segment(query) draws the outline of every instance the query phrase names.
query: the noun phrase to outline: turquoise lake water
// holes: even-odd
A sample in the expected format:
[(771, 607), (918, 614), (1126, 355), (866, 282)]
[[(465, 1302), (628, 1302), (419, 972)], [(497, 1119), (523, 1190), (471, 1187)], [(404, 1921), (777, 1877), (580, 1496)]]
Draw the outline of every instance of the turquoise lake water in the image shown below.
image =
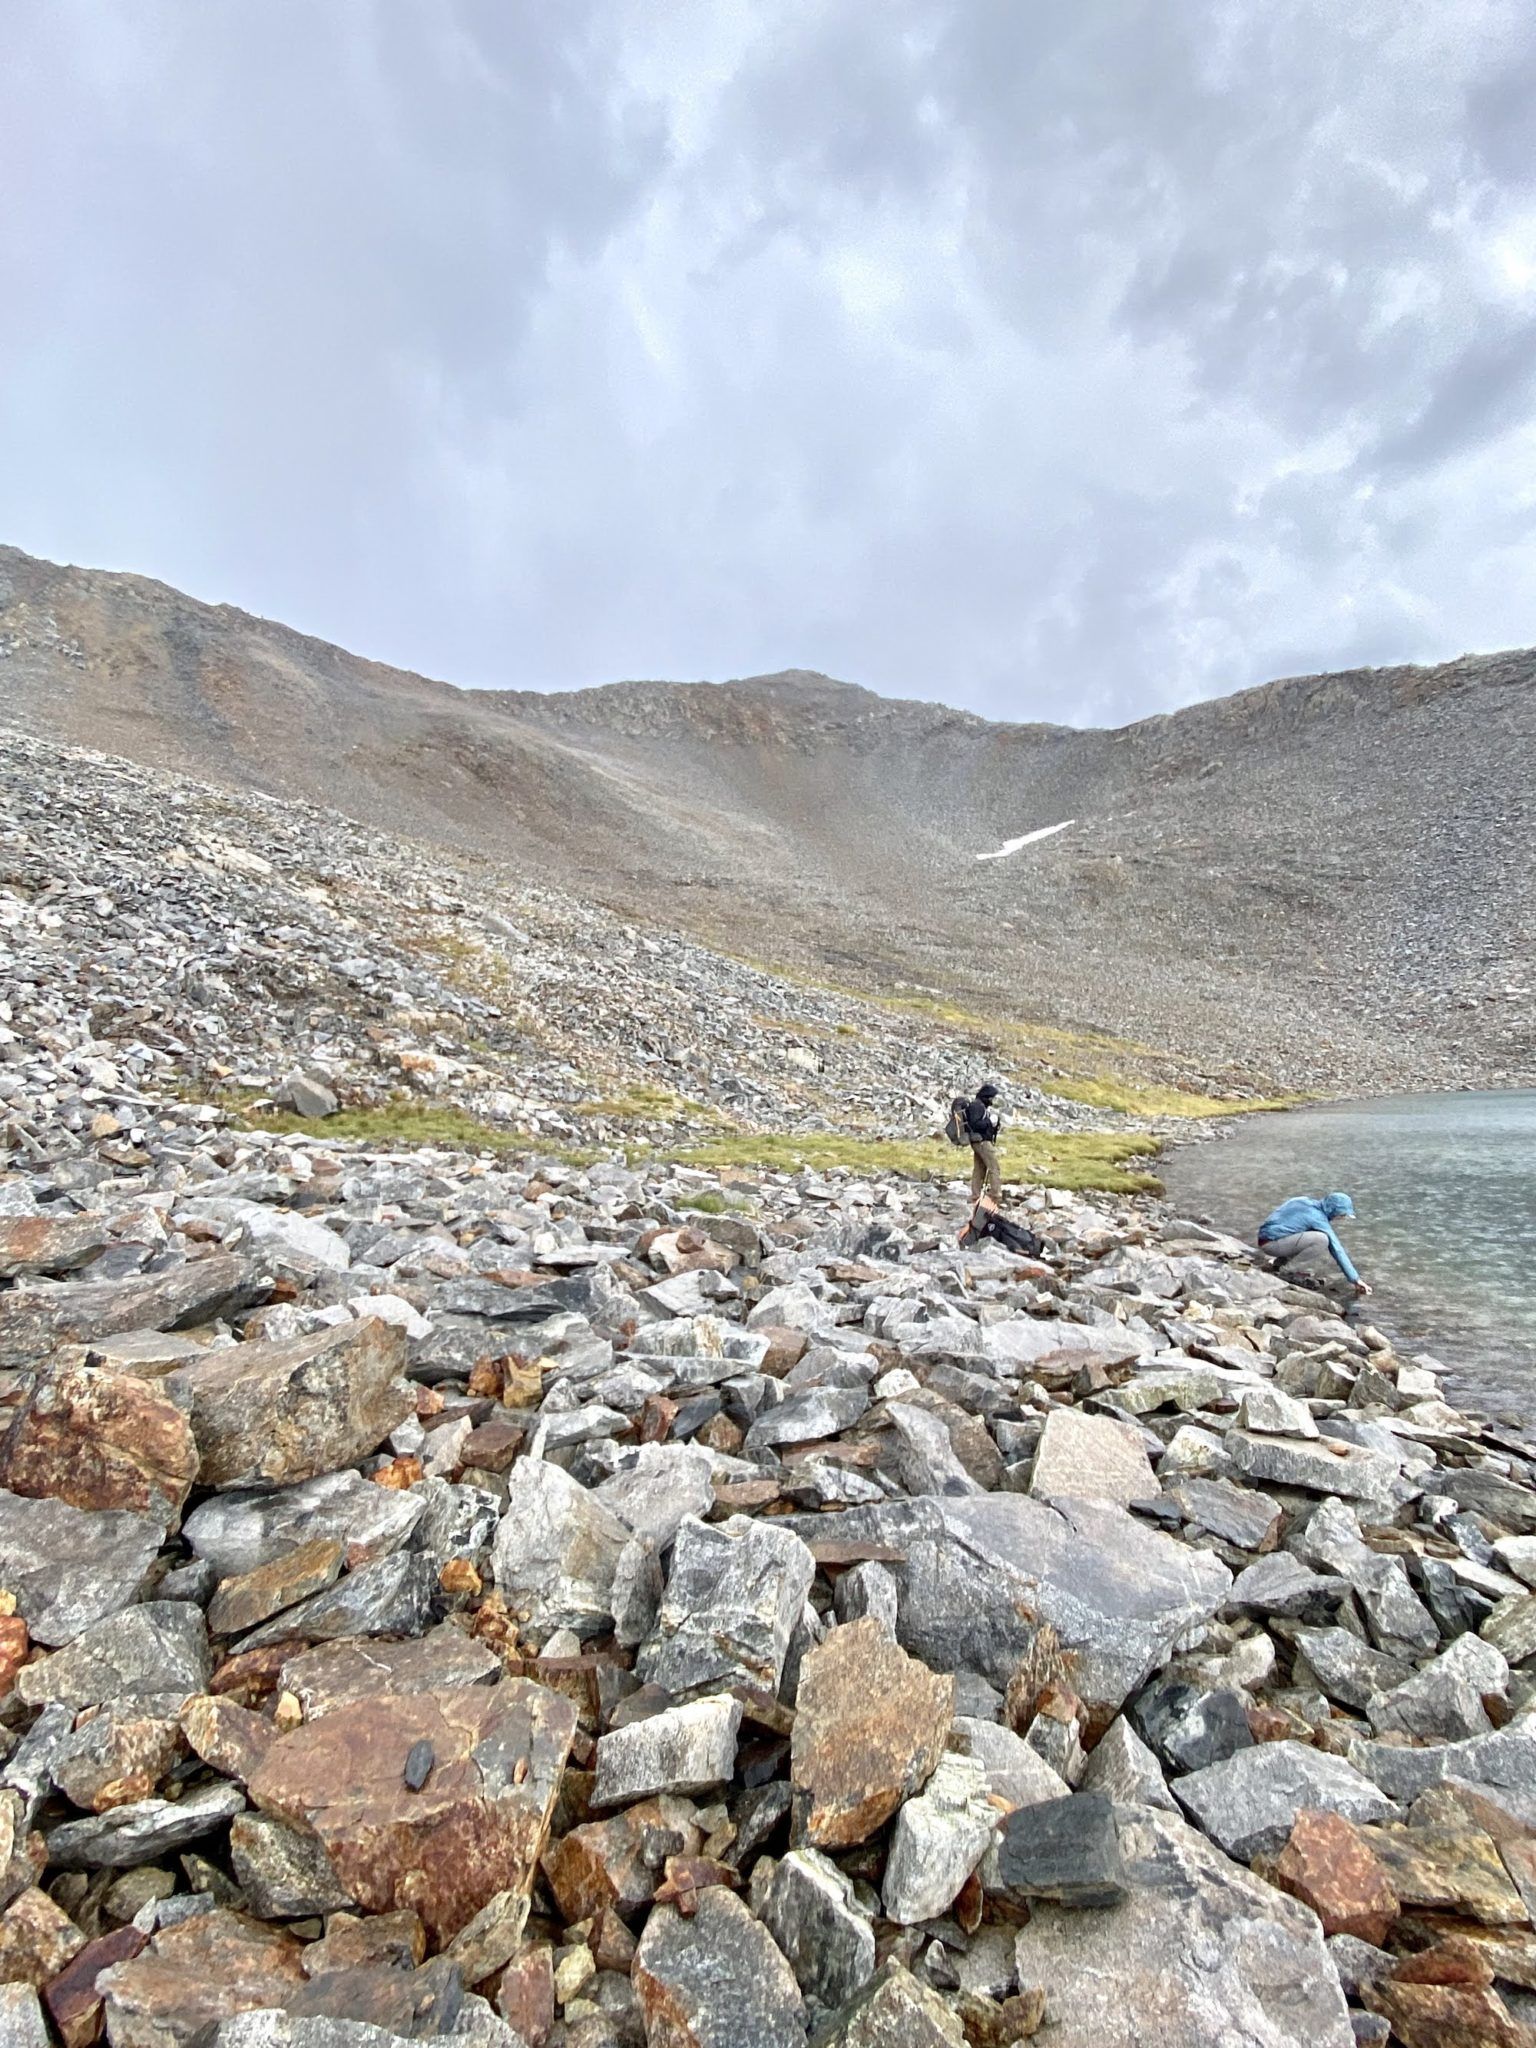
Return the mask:
[(1359, 1215), (1340, 1232), (1357, 1265), (1376, 1290), (1361, 1312), (1387, 1329), (1401, 1351), (1430, 1350), (1450, 1369), (1448, 1387), (1481, 1413), (1508, 1415), (1536, 1428), (1536, 1090), (1405, 1097), (1329, 1105), (1236, 1120), (1228, 1137), (1168, 1154), (1161, 1170), (1175, 1206), (1250, 1239), (1268, 1210), (1290, 1195), (1341, 1190), (1351, 1194)]

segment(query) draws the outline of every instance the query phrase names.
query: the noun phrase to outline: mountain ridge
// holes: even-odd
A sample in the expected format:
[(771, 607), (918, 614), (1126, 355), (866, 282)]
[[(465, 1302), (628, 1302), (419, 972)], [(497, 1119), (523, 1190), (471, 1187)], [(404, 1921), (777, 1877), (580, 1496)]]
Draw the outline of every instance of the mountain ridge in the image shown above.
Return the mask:
[[(713, 683), (621, 682), (575, 691), (469, 690), (372, 661), (227, 605), (209, 606), (149, 579), (59, 566), (0, 548), (0, 671), (8, 717), (24, 729), (243, 788), (327, 804), (357, 820), (516, 863), (608, 906), (822, 978), (1150, 1041), (1239, 1078), (1336, 1092), (1528, 1077), (1536, 1050), (1524, 960), (1536, 926), (1536, 886), (1520, 847), (1536, 842), (1536, 655), (1521, 649), (1446, 663), (1288, 678), (1111, 729), (1002, 722), (794, 669)], [(1006, 858), (977, 861), (1022, 836), (1071, 821), (1063, 831)]]

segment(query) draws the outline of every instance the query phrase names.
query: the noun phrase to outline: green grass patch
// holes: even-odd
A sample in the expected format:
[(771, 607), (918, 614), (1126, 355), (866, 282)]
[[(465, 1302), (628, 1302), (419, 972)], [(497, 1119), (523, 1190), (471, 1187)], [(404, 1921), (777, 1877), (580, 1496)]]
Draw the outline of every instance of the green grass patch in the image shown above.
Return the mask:
[[(734, 1133), (687, 1148), (678, 1158), (688, 1164), (719, 1169), (735, 1167), (782, 1171), (845, 1169), (856, 1174), (894, 1174), (951, 1179), (970, 1173), (969, 1155), (943, 1140), (897, 1140), (814, 1133), (801, 1135)], [(1127, 1164), (1157, 1154), (1161, 1142), (1147, 1132), (1064, 1132), (1017, 1130), (1005, 1134), (1001, 1150), (1004, 1179), (1015, 1183), (1110, 1192), (1158, 1192), (1162, 1186), (1155, 1175)]]
[(710, 1191), (680, 1199), (674, 1205), (679, 1212), (716, 1216), (746, 1212), (752, 1206), (742, 1198), (733, 1199), (724, 1194)]
[(459, 1150), (528, 1151), (537, 1141), (528, 1134), (509, 1131), (483, 1123), (458, 1108), (406, 1098), (375, 1106), (343, 1108), (330, 1117), (308, 1118), (280, 1110), (246, 1111), (247, 1121), (265, 1130), (320, 1139), (350, 1140), (381, 1147), (407, 1144)]
[(1238, 1098), (1218, 1097), (1182, 1088), (1090, 1077), (1073, 1077), (1057, 1075), (1039, 1083), (1048, 1093), (1088, 1105), (1130, 1115), (1196, 1118), (1216, 1118), (1294, 1107), (1300, 1098)]
[(610, 1095), (582, 1102), (576, 1107), (576, 1115), (625, 1121), (717, 1121), (717, 1113), (665, 1086), (641, 1083), (622, 1088)]

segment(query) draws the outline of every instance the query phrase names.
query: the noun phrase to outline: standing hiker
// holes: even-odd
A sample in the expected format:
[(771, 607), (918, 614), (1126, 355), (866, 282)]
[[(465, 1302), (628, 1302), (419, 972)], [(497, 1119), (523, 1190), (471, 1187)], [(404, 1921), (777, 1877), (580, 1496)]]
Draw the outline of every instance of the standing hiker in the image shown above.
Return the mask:
[(995, 1203), (1001, 1200), (1001, 1178), (997, 1144), (1001, 1129), (1001, 1114), (994, 1105), (1001, 1089), (996, 1081), (988, 1080), (979, 1087), (974, 1097), (964, 1105), (964, 1125), (973, 1155), (971, 1190), (973, 1205), (984, 1192)]
[(1332, 1225), (1336, 1219), (1353, 1218), (1355, 1213), (1350, 1196), (1335, 1192), (1322, 1198), (1296, 1197), (1285, 1201), (1263, 1221), (1257, 1235), (1257, 1244), (1279, 1270), (1295, 1260), (1307, 1261), (1327, 1253), (1352, 1285), (1357, 1296), (1368, 1296), (1372, 1290), (1361, 1278)]

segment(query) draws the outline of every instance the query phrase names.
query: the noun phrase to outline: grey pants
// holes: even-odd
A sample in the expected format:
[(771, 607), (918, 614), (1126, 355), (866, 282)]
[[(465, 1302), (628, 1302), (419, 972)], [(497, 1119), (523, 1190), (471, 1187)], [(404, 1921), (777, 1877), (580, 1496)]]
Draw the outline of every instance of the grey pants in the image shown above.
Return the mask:
[(973, 1168), (971, 1183), (971, 1194), (974, 1202), (985, 1191), (995, 1201), (1001, 1201), (1001, 1186), (1000, 1165), (996, 1145), (990, 1141), (972, 1140)]
[(1320, 1257), (1331, 1260), (1332, 1254), (1328, 1237), (1324, 1232), (1313, 1230), (1296, 1233), (1262, 1243), (1259, 1249), (1279, 1266), (1285, 1265), (1296, 1259), (1311, 1261)]

